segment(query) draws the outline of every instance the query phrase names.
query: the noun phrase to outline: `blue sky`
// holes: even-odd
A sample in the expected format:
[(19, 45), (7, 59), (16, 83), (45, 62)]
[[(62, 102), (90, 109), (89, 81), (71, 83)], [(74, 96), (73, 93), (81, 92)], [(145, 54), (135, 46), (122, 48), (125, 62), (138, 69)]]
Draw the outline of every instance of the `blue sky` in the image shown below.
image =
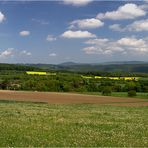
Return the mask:
[(104, 1), (82, 0), (63, 0), (61, 1), (0, 1), (0, 62), (11, 63), (47, 63), (56, 64), (68, 61), (87, 63), (98, 63), (108, 61), (121, 61), (138, 60), (147, 61), (148, 57), (148, 1)]

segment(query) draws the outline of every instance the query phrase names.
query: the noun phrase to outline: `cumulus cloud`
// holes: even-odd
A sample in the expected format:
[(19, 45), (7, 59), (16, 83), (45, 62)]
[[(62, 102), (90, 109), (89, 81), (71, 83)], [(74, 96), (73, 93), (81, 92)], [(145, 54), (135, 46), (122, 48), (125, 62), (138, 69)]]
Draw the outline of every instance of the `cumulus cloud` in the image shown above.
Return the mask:
[(50, 41), (55, 41), (57, 39), (51, 35), (48, 35), (46, 39), (47, 41), (52, 42)]
[(61, 37), (68, 38), (95, 38), (96, 36), (96, 35), (91, 33), (87, 31), (83, 31), (79, 30), (80, 31), (73, 31), (69, 30), (65, 32), (61, 35)]
[(98, 28), (103, 26), (104, 24), (101, 20), (93, 18), (89, 19), (85, 19), (72, 21), (70, 24), (70, 28), (72, 29), (73, 28), (88, 29)]
[(86, 54), (99, 54), (110, 55), (114, 52), (120, 52), (124, 50), (122, 49), (121, 48), (117, 46), (115, 42), (108, 40), (110, 39), (105, 38), (101, 39), (101, 38), (97, 39), (92, 39), (85, 42), (85, 44), (89, 45), (91, 46), (88, 46), (82, 49)]
[(148, 31), (148, 19), (144, 19), (146, 20), (142, 20), (136, 21), (126, 27), (126, 30), (133, 31), (138, 31), (136, 32), (141, 31)]
[(50, 53), (49, 55), (50, 57), (54, 57), (58, 55), (55, 53)]
[(107, 55), (111, 55), (112, 53), (112, 49), (110, 47), (106, 47), (108, 46), (101, 44), (100, 46), (97, 42), (97, 44), (93, 44), (95, 45), (88, 46), (82, 49), (86, 54), (94, 54)]
[(146, 45), (145, 41), (143, 39), (129, 38), (122, 38), (116, 42), (118, 43), (118, 44), (122, 46), (136, 47), (142, 47)]
[(115, 20), (130, 19), (134, 19), (138, 17), (144, 16), (146, 15), (146, 11), (145, 11), (139, 6), (135, 4), (131, 3), (128, 3), (124, 5), (119, 7), (116, 11), (112, 11), (104, 13), (99, 13), (97, 16), (98, 19), (108, 19)]
[(64, 4), (68, 5), (79, 6), (85, 6), (94, 0), (63, 0)]
[(1, 52), (0, 53), (0, 58), (4, 58), (13, 56), (14, 52), (14, 49), (13, 48), (9, 48)]
[(114, 24), (109, 26), (110, 29), (114, 31), (133, 31), (137, 32), (144, 31), (148, 31), (148, 19), (144, 19), (146, 20), (141, 20), (135, 21), (131, 24), (128, 25), (124, 27), (120, 27), (122, 26), (119, 24)]
[(28, 50), (18, 50), (13, 48), (9, 48), (1, 52), (0, 53), (0, 58), (6, 58), (15, 57), (18, 56), (16, 57), (21, 56), (31, 56), (32, 55), (31, 52), (26, 51)]
[(138, 54), (136, 55), (143, 54), (148, 54), (148, 39), (144, 38), (145, 39), (139, 39), (132, 37), (127, 37), (117, 40), (110, 40), (106, 38), (100, 39), (92, 39), (85, 42), (85, 44), (90, 45), (82, 49), (86, 54), (97, 54), (112, 55), (117, 53), (122, 54)]
[(112, 24), (114, 25), (110, 25), (109, 28), (114, 31), (120, 31), (121, 32), (126, 30), (119, 25), (121, 24)]
[(5, 16), (1, 11), (0, 13), (0, 23), (1, 23), (5, 20)]
[(19, 32), (20, 36), (26, 36), (30, 35), (30, 31), (23, 30), (25, 31), (21, 31), (20, 34)]

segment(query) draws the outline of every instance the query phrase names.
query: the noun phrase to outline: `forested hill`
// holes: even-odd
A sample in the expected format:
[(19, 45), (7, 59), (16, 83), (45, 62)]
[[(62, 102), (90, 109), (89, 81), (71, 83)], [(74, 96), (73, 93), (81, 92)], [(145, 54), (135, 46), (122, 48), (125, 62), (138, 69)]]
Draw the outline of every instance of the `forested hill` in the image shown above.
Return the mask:
[(33, 70), (49, 70), (62, 71), (79, 72), (95, 72), (99, 71), (108, 72), (118, 72), (116, 71), (123, 72), (129, 72), (144, 73), (148, 73), (148, 62), (133, 62), (132, 64), (127, 62), (123, 63), (122, 62), (118, 63), (117, 62), (97, 64), (85, 64), (69, 62), (68, 63), (64, 63), (56, 65), (50, 64), (0, 64), (0, 70), (18, 70), (22, 71)]
[(61, 70), (63, 71), (80, 72), (95, 72), (99, 71), (108, 72), (114, 72), (118, 71), (123, 72), (131, 72), (144, 73), (148, 73), (148, 61), (147, 63), (145, 62), (138, 62), (140, 63), (133, 62), (132, 64), (127, 62), (125, 63), (127, 64), (119, 63), (110, 63), (112, 64), (108, 63), (96, 64), (87, 64), (75, 63), (69, 62), (67, 63), (63, 63), (58, 65), (44, 64), (32, 64), (29, 66), (36, 67), (43, 69)]
[(20, 64), (10, 64), (0, 63), (0, 71), (5, 70), (9, 70), (22, 71), (29, 71), (40, 70), (42, 69), (33, 66), (29, 66)]

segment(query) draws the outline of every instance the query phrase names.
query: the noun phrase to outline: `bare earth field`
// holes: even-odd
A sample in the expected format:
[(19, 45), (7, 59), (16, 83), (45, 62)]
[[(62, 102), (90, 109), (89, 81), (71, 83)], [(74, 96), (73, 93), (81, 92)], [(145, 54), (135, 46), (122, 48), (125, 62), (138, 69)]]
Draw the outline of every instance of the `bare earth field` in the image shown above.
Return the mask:
[(104, 96), (85, 95), (79, 94), (65, 93), (47, 92), (34, 92), (16, 91), (0, 90), (0, 100), (12, 100), (21, 101), (40, 102), (45, 102), (51, 104), (71, 104), (84, 103), (103, 104), (111, 104), (117, 106), (148, 106), (148, 100), (145, 99), (129, 98), (112, 97)]

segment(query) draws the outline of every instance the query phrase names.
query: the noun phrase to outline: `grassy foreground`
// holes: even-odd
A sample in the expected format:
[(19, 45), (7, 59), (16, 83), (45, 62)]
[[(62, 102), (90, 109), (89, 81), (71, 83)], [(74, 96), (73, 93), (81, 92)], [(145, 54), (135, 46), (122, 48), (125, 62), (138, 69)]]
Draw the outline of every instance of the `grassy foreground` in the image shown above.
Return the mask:
[(80, 105), (51, 105), (40, 103), (25, 103), (4, 101), (0, 101), (0, 147), (12, 147), (17, 146), (26, 147), (37, 146), (35, 147), (60, 146), (120, 146), (137, 147), (148, 146), (148, 107), (121, 107), (106, 105), (78, 104)]

